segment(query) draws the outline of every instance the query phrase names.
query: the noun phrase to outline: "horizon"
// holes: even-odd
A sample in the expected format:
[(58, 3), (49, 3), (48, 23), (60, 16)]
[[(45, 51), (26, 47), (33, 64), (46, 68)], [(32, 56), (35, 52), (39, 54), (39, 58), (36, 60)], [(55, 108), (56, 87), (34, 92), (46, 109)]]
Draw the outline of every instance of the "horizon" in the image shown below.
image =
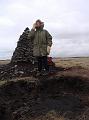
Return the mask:
[[(54, 56), (50, 55), (47, 57), (52, 57), (53, 59), (57, 58), (55, 59), (64, 58), (65, 59), (66, 58), (70, 58), (68, 59), (75, 58), (89, 58), (89, 56)], [(10, 50), (8, 55), (4, 55), (4, 58), (2, 54), (2, 56), (0, 56), (0, 61), (7, 60), (11, 60), (11, 58), (13, 54), (12, 50), (10, 55)], [(7, 50), (6, 53), (8, 52)]]

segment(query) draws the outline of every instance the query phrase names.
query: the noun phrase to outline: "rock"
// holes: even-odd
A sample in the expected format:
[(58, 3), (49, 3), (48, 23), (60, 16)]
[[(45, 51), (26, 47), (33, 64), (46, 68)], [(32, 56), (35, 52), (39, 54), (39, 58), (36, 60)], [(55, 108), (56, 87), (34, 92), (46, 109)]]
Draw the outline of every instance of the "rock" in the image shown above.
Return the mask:
[(0, 66), (0, 77), (1, 81), (3, 79), (8, 79), (8, 78), (12, 79), (14, 77), (22, 76), (26, 76), (32, 74), (32, 70), (34, 69), (35, 65), (35, 61), (36, 61), (34, 57), (33, 56), (33, 44), (32, 40), (28, 38), (28, 34), (30, 34), (30, 31), (28, 27), (27, 27), (22, 34), (21, 36), (20, 34), (20, 37), (17, 43), (17, 47), (15, 49), (15, 51), (14, 51), (12, 56), (11, 59), (10, 63), (6, 65)]
[(33, 44), (31, 39), (28, 39), (28, 35), (30, 32), (29, 28), (26, 28), (22, 34), (22, 36), (21, 34), (18, 43), (17, 41), (17, 46), (15, 50), (11, 59), (12, 64), (13, 63), (22, 62), (31, 62), (32, 64), (33, 58)]

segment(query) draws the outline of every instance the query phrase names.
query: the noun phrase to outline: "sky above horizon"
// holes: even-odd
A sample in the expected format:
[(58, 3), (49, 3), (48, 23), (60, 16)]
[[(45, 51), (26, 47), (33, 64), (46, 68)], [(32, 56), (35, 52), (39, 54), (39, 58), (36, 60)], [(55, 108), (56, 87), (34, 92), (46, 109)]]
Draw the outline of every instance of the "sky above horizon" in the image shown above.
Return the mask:
[(31, 29), (33, 24), (36, 20), (37, 19), (42, 19), (40, 20), (44, 21), (45, 27), (45, 29), (47, 29), (53, 37), (53, 44), (50, 55), (56, 57), (63, 57), (82, 56), (89, 56), (89, 0), (0, 0), (0, 47), (0, 59), (9, 58), (11, 58), (12, 54), (16, 47), (19, 37), (22, 33), (26, 27), (30, 27), (28, 28)]

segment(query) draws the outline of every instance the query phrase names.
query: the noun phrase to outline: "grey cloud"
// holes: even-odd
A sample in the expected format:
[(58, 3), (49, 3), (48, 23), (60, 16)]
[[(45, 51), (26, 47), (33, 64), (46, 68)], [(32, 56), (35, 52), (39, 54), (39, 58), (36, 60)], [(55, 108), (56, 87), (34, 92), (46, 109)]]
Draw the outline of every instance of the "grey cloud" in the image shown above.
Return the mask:
[[(6, 50), (11, 51), (11, 55), (9, 51), (8, 53), (10, 57), (16, 46), (16, 44), (20, 35), (27, 26), (31, 29), (32, 28), (32, 24), (36, 21), (35, 20), (39, 18), (43, 20), (45, 24), (45, 29), (46, 29), (52, 34), (53, 38), (53, 44), (51, 54), (53, 56), (80, 56), (89, 55), (88, 51), (89, 51), (89, 5), (89, 0), (14, 0), (16, 1), (8, 0), (0, 0), (0, 10), (1, 8), (0, 14), (0, 18), (1, 22), (0, 27), (0, 50)], [(1, 56), (2, 56), (1, 52), (0, 55)], [(11, 45), (11, 46), (9, 45), (10, 43)], [(3, 21), (2, 19), (3, 17)]]

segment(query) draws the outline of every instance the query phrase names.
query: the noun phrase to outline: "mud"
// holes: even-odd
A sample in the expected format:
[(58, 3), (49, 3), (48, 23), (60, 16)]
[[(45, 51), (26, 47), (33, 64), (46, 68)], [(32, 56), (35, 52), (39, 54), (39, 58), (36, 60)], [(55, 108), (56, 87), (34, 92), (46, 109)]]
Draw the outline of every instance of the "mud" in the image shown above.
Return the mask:
[(75, 76), (76, 77), (64, 76), (60, 76), (62, 77), (44, 78), (41, 77), (37, 79), (39, 80), (34, 81), (34, 79), (26, 79), (14, 81), (10, 81), (0, 86), (0, 120), (88, 120), (89, 118), (89, 80), (85, 79), (84, 78)]

